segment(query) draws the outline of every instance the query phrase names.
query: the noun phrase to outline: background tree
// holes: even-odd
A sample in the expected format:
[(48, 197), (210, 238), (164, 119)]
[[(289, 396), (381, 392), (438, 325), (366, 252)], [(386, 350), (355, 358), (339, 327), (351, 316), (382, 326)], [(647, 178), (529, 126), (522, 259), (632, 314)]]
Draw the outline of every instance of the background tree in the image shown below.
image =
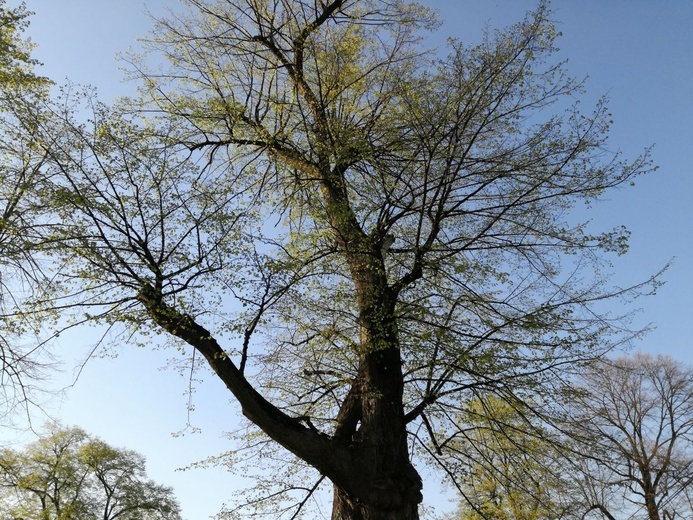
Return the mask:
[(145, 478), (145, 459), (135, 452), (114, 448), (98, 439), (91, 438), (82, 429), (53, 427), (39, 440), (31, 444), (22, 452), (6, 449), (0, 451), (0, 505), (6, 518), (24, 518), (30, 520), (54, 519), (59, 520), (77, 519), (84, 520), (180, 520), (179, 509), (170, 489)]
[(610, 118), (603, 102), (585, 116), (571, 104), (582, 90), (553, 58), (555, 32), (544, 4), (520, 23), (471, 47), (452, 41), (447, 58), (424, 48), (420, 31), (436, 23), (433, 14), (417, 4), (377, 0), (337, 1), (191, 0), (189, 15), (159, 22), (150, 45), (168, 59), (171, 68), (148, 73), (143, 64), (133, 61), (134, 72), (142, 81), (142, 97), (112, 111), (85, 98), (92, 111), (88, 124), (77, 122), (71, 113), (73, 98), (53, 105), (51, 119), (40, 123), (51, 178), (33, 193), (47, 211), (44, 254), (53, 257), (52, 283), (34, 304), (47, 311), (72, 312), (74, 322), (99, 321), (145, 344), (161, 332), (180, 348), (191, 347), (191, 368), (202, 358), (231, 392), (251, 424), (273, 447), (294, 455), (295, 466), (313, 477), (289, 488), (306, 494), (285, 514), (298, 516), (325, 478), (334, 485), (333, 519), (416, 519), (423, 486), (413, 461), (441, 469), (456, 487), (463, 477), (448, 466), (445, 452), (467, 429), (458, 419), (475, 392), (494, 390), (501, 400), (533, 403), (528, 409), (540, 418), (551, 415), (551, 396), (563, 388), (566, 374), (625, 340), (619, 317), (599, 314), (599, 306), (610, 299), (631, 297), (646, 287), (610, 291), (599, 275), (603, 252), (625, 253), (627, 233), (621, 227), (592, 236), (569, 210), (651, 169), (646, 157), (625, 163), (605, 147)]
[[(618, 518), (619, 498), (644, 511), (650, 520), (691, 518), (690, 487), (693, 481), (693, 368), (682, 365), (669, 357), (638, 354), (634, 356), (610, 361), (606, 360), (585, 376), (580, 386), (582, 393), (574, 405), (575, 429), (586, 441), (584, 474), (578, 476), (588, 491), (587, 503), (610, 518)], [(597, 495), (594, 490), (608, 490)], [(600, 497), (608, 498), (605, 502), (597, 501)]]
[(481, 396), (469, 403), (468, 412), (459, 419), (466, 429), (464, 440), (456, 440), (448, 449), (450, 459), (449, 466), (464, 474), (462, 490), (464, 494), (460, 509), (455, 518), (466, 520), (555, 520), (578, 517), (579, 503), (578, 496), (574, 493), (566, 459), (568, 448), (557, 432), (550, 433), (547, 428), (533, 424), (535, 418), (526, 409), (527, 403), (502, 400), (493, 395)]
[(33, 71), (37, 62), (31, 56), (32, 44), (21, 36), (27, 26), (30, 13), (23, 4), (14, 8), (7, 7), (5, 0), (0, 0), (0, 412), (8, 412), (18, 404), (27, 404), (34, 396), (34, 382), (39, 379), (47, 359), (44, 351), (40, 357), (36, 345), (27, 345), (26, 335), (29, 331), (23, 321), (5, 319), (29, 293), (38, 288), (42, 275), (35, 260), (36, 249), (31, 246), (32, 240), (31, 206), (35, 201), (28, 198), (27, 193), (38, 181), (45, 158), (45, 151), (37, 144), (37, 109), (41, 101), (46, 99), (50, 83), (46, 78), (38, 76)]

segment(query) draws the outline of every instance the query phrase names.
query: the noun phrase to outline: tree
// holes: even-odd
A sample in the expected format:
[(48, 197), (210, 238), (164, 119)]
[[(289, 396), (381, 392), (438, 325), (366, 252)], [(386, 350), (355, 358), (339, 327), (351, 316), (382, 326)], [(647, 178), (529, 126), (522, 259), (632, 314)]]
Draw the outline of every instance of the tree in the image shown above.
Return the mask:
[(543, 3), (522, 22), (471, 47), (452, 41), (447, 58), (425, 48), (420, 34), (436, 22), (432, 12), (415, 4), (380, 0), (344, 1), (190, 0), (190, 14), (160, 21), (150, 43), (171, 65), (152, 72), (133, 58), (133, 73), (142, 79), (142, 97), (111, 110), (85, 97), (92, 111), (87, 124), (75, 120), (69, 100), (52, 106), (52, 119), (41, 124), (51, 175), (35, 194), (47, 211), (43, 254), (53, 259), (51, 284), (35, 306), (65, 316), (71, 309), (73, 322), (101, 322), (146, 345), (161, 336), (189, 352), (191, 370), (203, 360), (237, 400), (264, 454), (273, 446), (295, 457), (285, 467), (309, 471), (314, 479), (287, 488), (306, 492), (285, 514), (299, 516), (324, 478), (333, 484), (333, 519), (416, 519), (423, 486), (413, 461), (441, 469), (455, 486), (462, 477), (447, 466), (445, 452), (466, 431), (457, 414), (477, 391), (492, 391), (508, 402), (531, 402), (537, 418), (550, 416), (551, 396), (565, 386), (566, 374), (625, 340), (620, 318), (599, 313), (602, 303), (648, 291), (648, 285), (610, 291), (601, 275), (604, 252), (625, 253), (627, 233), (622, 227), (591, 236), (584, 224), (570, 220), (570, 209), (651, 169), (646, 155), (627, 163), (605, 148), (610, 117), (603, 101), (587, 116), (570, 104), (582, 89), (553, 57), (555, 32)]
[(575, 430), (587, 443), (585, 471), (579, 478), (584, 484), (589, 505), (609, 518), (616, 518), (614, 504), (618, 507), (623, 500), (645, 511), (649, 520), (690, 518), (693, 514), (690, 498), (690, 486), (693, 480), (693, 368), (682, 365), (669, 357), (638, 354), (611, 361), (606, 360), (585, 376), (580, 386), (582, 393), (574, 404)]
[(79, 428), (61, 428), (54, 426), (41, 438), (27, 447), (23, 452), (7, 449), (0, 451), (0, 502), (5, 518), (23, 518), (29, 520), (72, 520), (180, 520), (179, 509), (170, 489), (145, 478), (145, 459), (133, 451), (113, 448), (99, 439), (92, 438)]
[(24, 5), (8, 9), (4, 0), (0, 0), (0, 324), (0, 387), (2, 413), (9, 412), (18, 404), (26, 404), (31, 402), (33, 382), (40, 377), (46, 358), (45, 353), (40, 357), (37, 348), (23, 344), (21, 337), (27, 333), (26, 323), (17, 320), (7, 321), (6, 316), (24, 296), (40, 285), (42, 274), (33, 254), (30, 209), (33, 202), (27, 196), (30, 187), (37, 183), (45, 158), (45, 152), (37, 143), (35, 119), (39, 102), (46, 99), (50, 82), (46, 78), (36, 75), (33, 70), (37, 62), (31, 56), (32, 44), (21, 37), (28, 24), (29, 13)]
[(574, 493), (565, 458), (569, 451), (563, 437), (535, 425), (529, 419), (531, 413), (525, 412), (526, 404), (519, 402), (513, 403), (492, 395), (479, 397), (470, 403), (466, 416), (460, 418), (460, 422), (468, 427), (464, 441), (457, 441), (449, 450), (462, 454), (459, 471), (466, 473), (462, 489), (464, 494), (459, 511), (455, 517), (466, 520), (556, 520), (564, 518), (576, 518), (575, 513), (578, 509), (578, 500)]

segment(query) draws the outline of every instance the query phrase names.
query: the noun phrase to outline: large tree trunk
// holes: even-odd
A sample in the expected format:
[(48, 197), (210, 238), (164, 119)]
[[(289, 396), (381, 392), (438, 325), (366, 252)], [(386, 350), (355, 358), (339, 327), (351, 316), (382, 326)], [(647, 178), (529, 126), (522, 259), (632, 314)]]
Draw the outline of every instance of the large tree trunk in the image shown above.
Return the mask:
[(654, 491), (651, 489), (647, 489), (645, 493), (645, 500), (648, 517), (649, 520), (660, 520), (659, 509), (656, 500)]
[(161, 327), (191, 344), (202, 353), (215, 371), (242, 405), (244, 414), (275, 440), (313, 466), (336, 483), (332, 518), (342, 520), (418, 520), (418, 505), (422, 500), (422, 481), (410, 461), (402, 401), (403, 383), (402, 365), (397, 339), (393, 300), (381, 291), (382, 297), (367, 299), (378, 304), (366, 306), (363, 315), (362, 349), (359, 374), (344, 402), (337, 418), (337, 428), (332, 438), (313, 429), (303, 426), (298, 419), (290, 417), (263, 398), (247, 381), (209, 332), (188, 316), (167, 305), (154, 287), (144, 286), (138, 297)]
[[(351, 499), (342, 492), (339, 488), (335, 486), (334, 493), (332, 515), (331, 520), (418, 520), (418, 504), (413, 501), (403, 502), (397, 507), (381, 508), (372, 504), (365, 504)], [(395, 500), (399, 497), (389, 496), (384, 496), (384, 498)]]
[[(422, 480), (410, 461), (406, 437), (406, 429), (401, 404), (401, 394), (398, 390), (401, 374), (398, 349), (394, 348), (366, 355), (366, 359), (374, 357), (379, 358), (379, 362), (372, 364), (371, 368), (377, 368), (381, 373), (377, 383), (373, 380), (366, 380), (365, 387), (359, 393), (360, 422), (352, 437), (355, 448), (358, 452), (358, 461), (350, 476), (353, 480), (352, 489), (361, 489), (359, 496), (351, 496), (338, 486), (334, 486), (332, 520), (418, 520), (418, 506), (422, 499)], [(390, 379), (389, 388), (386, 379)]]
[(422, 480), (411, 463), (407, 444), (406, 427), (401, 401), (401, 385), (402, 375), (398, 349), (390, 348), (366, 354), (362, 365), (361, 376), (363, 388), (354, 393), (359, 402), (355, 407), (357, 411), (352, 418), (358, 417), (358, 421), (350, 428), (356, 459), (350, 476), (349, 489), (360, 489), (358, 496), (351, 495), (336, 485), (334, 489), (332, 520), (418, 520), (418, 506), (422, 499)]
[(411, 463), (407, 442), (406, 422), (403, 406), (403, 373), (396, 318), (396, 297), (387, 284), (382, 257), (373, 253), (351, 257), (359, 308), (359, 318), (361, 327), (359, 371), (358, 380), (345, 400), (339, 415), (336, 436), (352, 443), (357, 461), (350, 476), (354, 483), (348, 488), (364, 490), (357, 496), (346, 492), (343, 487), (335, 486), (334, 493), (332, 520), (418, 520), (418, 505), (422, 500), (422, 480)]

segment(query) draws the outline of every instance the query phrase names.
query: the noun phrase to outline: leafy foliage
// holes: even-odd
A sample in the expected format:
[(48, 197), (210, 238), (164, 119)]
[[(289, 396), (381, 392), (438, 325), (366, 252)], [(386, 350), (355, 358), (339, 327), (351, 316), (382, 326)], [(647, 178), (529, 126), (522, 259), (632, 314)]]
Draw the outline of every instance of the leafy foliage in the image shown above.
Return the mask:
[[(425, 49), (421, 32), (435, 25), (435, 15), (417, 4), (382, 0), (340, 1), (190, 0), (190, 14), (160, 21), (149, 44), (169, 65), (151, 72), (143, 61), (132, 58), (133, 75), (142, 80), (141, 96), (112, 109), (73, 94), (45, 108), (38, 120), (49, 176), (33, 196), (46, 211), (41, 217), (42, 253), (51, 259), (51, 283), (35, 302), (36, 308), (74, 321), (104, 323), (144, 342), (161, 331), (180, 348), (192, 347), (192, 366), (202, 358), (233, 395), (252, 425), (301, 461), (295, 475), (310, 467), (335, 485), (334, 519), (416, 518), (423, 485), (413, 462), (439, 468), (458, 488), (465, 476), (455, 472), (446, 453), (468, 428), (458, 420), (480, 393), (494, 392), (501, 401), (533, 403), (528, 409), (540, 420), (551, 416), (551, 396), (563, 390), (569, 375), (638, 332), (624, 332), (623, 317), (600, 312), (603, 302), (628, 300), (657, 286), (655, 278), (637, 287), (610, 290), (600, 273), (605, 254), (626, 252), (628, 231), (620, 227), (592, 236), (570, 211), (652, 169), (646, 154), (628, 163), (607, 149), (610, 114), (602, 101), (586, 116), (573, 103), (583, 89), (554, 57), (556, 33), (543, 3), (523, 21), (470, 47), (453, 40), (446, 58)], [(301, 515), (308, 500), (298, 500), (293, 509), (279, 506), (284, 515)], [(74, 118), (75, 105), (91, 109), (88, 125)], [(288, 485), (285, 489), (312, 494), (314, 486)]]
[(550, 433), (547, 428), (537, 427), (528, 419), (529, 411), (524, 403), (503, 401), (492, 395), (471, 402), (466, 416), (459, 419), (468, 429), (464, 440), (455, 443), (451, 450), (461, 454), (460, 470), (467, 474), (462, 488), (464, 495), (458, 518), (466, 520), (481, 520), (490, 518), (498, 520), (544, 520), (580, 517), (570, 515), (580, 510), (578, 497), (574, 494), (569, 476), (570, 466), (565, 459), (568, 450), (563, 438), (556, 432)]
[(565, 413), (548, 428), (537, 424), (527, 409), (527, 402), (512, 402), (487, 395), (470, 402), (465, 415), (459, 418), (467, 429), (449, 447), (448, 466), (467, 476), (459, 490), (464, 494), (460, 507), (454, 518), (508, 520), (601, 518), (607, 520), (623, 518), (673, 519), (690, 517), (693, 503), (691, 493), (693, 458), (691, 451), (693, 376), (691, 369), (666, 356), (635, 355), (616, 359), (602, 359), (575, 381), (575, 392), (555, 399), (557, 407), (565, 406)]
[(0, 502), (3, 512), (11, 518), (66, 520), (76, 518), (83, 520), (180, 520), (179, 509), (170, 489), (145, 478), (145, 459), (135, 452), (114, 448), (100, 440), (89, 436), (79, 428), (60, 428), (54, 425), (42, 438), (31, 444), (22, 452), (6, 449), (0, 451)]

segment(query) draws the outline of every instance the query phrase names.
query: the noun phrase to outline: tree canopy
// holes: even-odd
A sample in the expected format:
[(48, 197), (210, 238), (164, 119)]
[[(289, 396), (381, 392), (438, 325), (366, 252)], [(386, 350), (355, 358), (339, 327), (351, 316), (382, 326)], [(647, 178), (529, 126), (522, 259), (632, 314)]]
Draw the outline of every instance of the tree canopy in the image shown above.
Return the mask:
[(458, 471), (466, 476), (461, 485), (463, 496), (459, 510), (454, 517), (464, 520), (553, 520), (581, 518), (586, 508), (582, 506), (582, 498), (575, 492), (571, 469), (575, 465), (566, 460), (575, 455), (569, 448), (572, 442), (561, 435), (558, 428), (550, 429), (540, 424), (527, 408), (528, 403), (503, 401), (492, 395), (480, 397), (469, 403), (469, 410), (458, 419), (466, 428), (464, 436), (453, 443), (449, 450), (457, 460)]
[(576, 390), (566, 399), (557, 398), (557, 404), (567, 408), (563, 418), (548, 430), (525, 412), (528, 403), (499, 402), (493, 397), (480, 398), (470, 403), (466, 416), (460, 418), (460, 423), (468, 426), (464, 441), (457, 441), (450, 449), (461, 453), (457, 467), (468, 476), (462, 488), (464, 497), (454, 518), (469, 520), (485, 518), (514, 520), (549, 519), (583, 520), (587, 518), (610, 520), (645, 518), (652, 520), (671, 520), (689, 518), (693, 513), (691, 486), (693, 482), (693, 406), (693, 370), (669, 357), (637, 354), (614, 359), (604, 358), (594, 364), (574, 382)]
[(72, 520), (180, 520), (179, 508), (170, 488), (161, 486), (146, 478), (144, 457), (132, 451), (114, 448), (99, 439), (91, 437), (79, 428), (63, 428), (53, 424), (40, 439), (32, 443), (23, 451), (7, 449), (0, 450), (0, 507), (4, 518), (21, 518), (29, 520)]
[(585, 376), (580, 385), (582, 392), (573, 403), (571, 415), (575, 423), (573, 431), (585, 442), (583, 471), (579, 478), (585, 502), (610, 519), (617, 518), (620, 511), (641, 511), (650, 520), (670, 520), (687, 518), (693, 515), (693, 498), (691, 486), (693, 480), (693, 369), (665, 356), (654, 357), (643, 354), (611, 360), (605, 360)]
[[(44, 105), (32, 125), (39, 130), (46, 177), (31, 190), (40, 253), (50, 262), (50, 281), (30, 303), (33, 317), (57, 317), (56, 328), (97, 321), (144, 345), (161, 337), (189, 353), (191, 366), (203, 362), (222, 380), (247, 417), (251, 436), (260, 431), (267, 450), (280, 449), (300, 478), (272, 495), (285, 515), (307, 514), (308, 498), (326, 478), (334, 487), (333, 519), (415, 519), (424, 494), (417, 466), (430, 465), (460, 488), (465, 476), (457, 472), (448, 451), (467, 430), (459, 415), (479, 393), (494, 394), (500, 402), (527, 402), (538, 419), (551, 417), (551, 397), (565, 389), (567, 376), (630, 337), (620, 316), (603, 313), (603, 302), (624, 300), (650, 290), (650, 284), (612, 290), (600, 273), (608, 255), (626, 252), (628, 231), (618, 226), (593, 235), (571, 211), (652, 169), (646, 154), (629, 162), (607, 148), (610, 115), (603, 100), (587, 115), (577, 109), (583, 85), (571, 79), (554, 55), (556, 32), (543, 2), (521, 22), (472, 46), (451, 40), (446, 55), (426, 48), (423, 33), (436, 25), (433, 12), (415, 3), (385, 1), (189, 0), (189, 13), (159, 21), (149, 43), (152, 54), (141, 61), (131, 58), (132, 74), (141, 80), (141, 96), (110, 109), (86, 94), (68, 93), (66, 98)], [(300, 494), (292, 508), (281, 502), (284, 490)], [(150, 70), (153, 57), (165, 58), (168, 64)], [(90, 109), (87, 123), (74, 113)]]

